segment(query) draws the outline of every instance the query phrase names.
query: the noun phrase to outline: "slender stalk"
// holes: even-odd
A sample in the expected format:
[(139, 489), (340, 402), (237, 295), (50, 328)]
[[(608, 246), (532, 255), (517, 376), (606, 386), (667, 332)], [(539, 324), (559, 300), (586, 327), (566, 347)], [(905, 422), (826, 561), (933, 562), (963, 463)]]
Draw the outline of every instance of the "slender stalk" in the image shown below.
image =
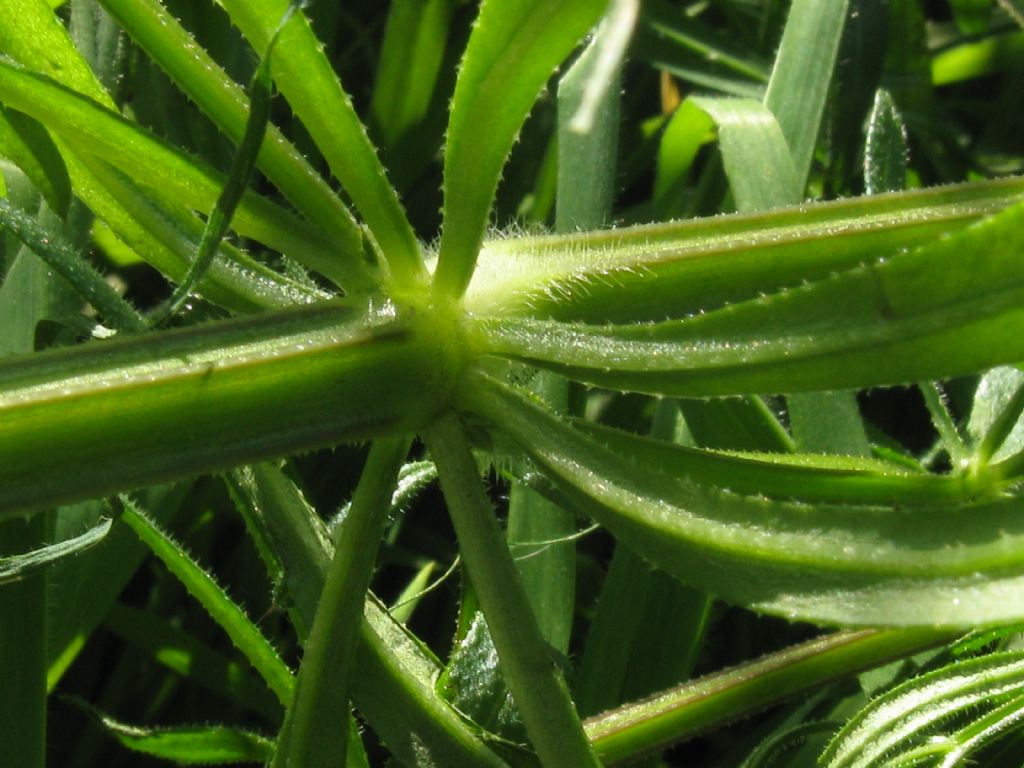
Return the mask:
[(307, 651), (301, 666), (292, 703), (287, 715), (273, 763), (274, 768), (289, 766), (327, 766), (345, 768), (348, 737), (349, 683), (359, 643), (364, 603), (398, 474), (411, 442), (409, 438), (391, 438), (375, 442), (371, 449), (350, 509), (339, 530), (334, 554), (307, 644)]
[(453, 413), (439, 418), (423, 435), (438, 467), (439, 477), (469, 576), (472, 580), (499, 655), (499, 663), (528, 733), (544, 766), (563, 768), (600, 765), (588, 743), (564, 680), (548, 652), (515, 565), (483, 488), (464, 429)]
[(908, 630), (837, 632), (682, 685), (645, 700), (629, 704), (587, 720), (584, 727), (598, 754), (606, 765), (622, 764), (775, 705), (797, 694), (809, 691), (844, 677), (950, 641), (956, 636), (946, 631), (928, 628), (916, 628)]

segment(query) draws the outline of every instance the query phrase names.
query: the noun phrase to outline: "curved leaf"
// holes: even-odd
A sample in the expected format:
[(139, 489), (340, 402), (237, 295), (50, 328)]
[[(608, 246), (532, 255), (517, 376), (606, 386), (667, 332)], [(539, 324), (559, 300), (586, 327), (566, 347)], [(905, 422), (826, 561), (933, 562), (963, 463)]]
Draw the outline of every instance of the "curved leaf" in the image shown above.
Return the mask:
[[(419, 244), (395, 192), (388, 182), (382, 165), (360, 120), (306, 18), (300, 10), (280, 30), (280, 43), (271, 68), (274, 81), (310, 134), (365, 221), (400, 287), (413, 289), (425, 275)], [(220, 0), (222, 6), (257, 51), (265, 50), (290, 5), (289, 0)]]
[(595, 519), (659, 567), (726, 600), (795, 619), (852, 625), (894, 625), (975, 626), (1021, 619), (1024, 584), (1024, 529), (1020, 499), (1010, 496), (973, 500), (969, 497), (956, 504), (888, 505), (785, 501), (737, 493), (665, 473), (626, 454), (615, 453), (503, 387), (477, 376), (463, 388), (464, 405), (505, 430), (543, 473), (559, 497)]
[(287, 707), (295, 689), (295, 680), (292, 673), (263, 634), (208, 572), (184, 551), (183, 547), (151, 520), (128, 499), (122, 498), (123, 512), (121, 518), (157, 556), (226, 633), (238, 649), (249, 661), (282, 703)]
[(187, 765), (224, 765), (265, 763), (273, 753), (273, 741), (262, 735), (238, 728), (216, 725), (194, 725), (153, 727), (133, 725), (116, 720), (83, 702), (74, 702), (84, 710), (105, 730), (127, 748), (137, 752)]
[[(206, 212), (212, 211), (227, 180), (222, 174), (179, 151), (118, 114), (42, 75), (0, 61), (0, 101), (33, 117), (67, 142), (77, 151), (99, 156), (140, 183), (174, 196), (182, 203)], [(314, 270), (321, 263), (330, 263), (335, 258), (332, 245), (318, 232), (278, 205), (250, 193), (241, 198), (233, 223), (238, 232), (306, 261)]]

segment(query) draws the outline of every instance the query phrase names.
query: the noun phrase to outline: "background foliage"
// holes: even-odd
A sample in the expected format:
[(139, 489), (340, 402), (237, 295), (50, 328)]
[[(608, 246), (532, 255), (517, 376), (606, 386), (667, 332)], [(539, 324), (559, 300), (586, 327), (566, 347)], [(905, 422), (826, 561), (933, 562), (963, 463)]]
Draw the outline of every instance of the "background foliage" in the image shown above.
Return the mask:
[[(585, 746), (552, 759), (534, 722), (547, 720), (555, 738), (578, 726), (603, 760), (658, 765), (935, 765), (1020, 764), (1019, 515), (1021, 372), (1004, 364), (1021, 359), (1019, 304), (1024, 111), (1024, 12), (1018, 2), (837, 1), (616, 2), (587, 53), (573, 47), (605, 9), (595, 3), (313, 2), (305, 10), (316, 38), (285, 27), (268, 55), (286, 3), (109, 2), (16, 0), (0, 32), (0, 168), (5, 186), (0, 351), (6, 356), (107, 343), (96, 337), (144, 331), (196, 255), (219, 213), (233, 231), (186, 305), (164, 324), (200, 330), (154, 352), (150, 333), (97, 354), (15, 357), (0, 373), (4, 405), (58, 374), (79, 382), (140, 366), (153, 381), (230, 359), (263, 361), (330, 344), (374, 345), (371, 363), (354, 351), (308, 358), (303, 376), (230, 379), (223, 400), (208, 404), (185, 385), (152, 392), (146, 424), (101, 392), (76, 411), (77, 390), (54, 395), (50, 421), (3, 422), (0, 542), (0, 743), (25, 767), (259, 762), (290, 755), (294, 765), (467, 764), (589, 764)], [(498, 671), (499, 618), (524, 616), (481, 533), (472, 541), (465, 526), (493, 503), (553, 665), (539, 673)], [(425, 286), (420, 251), (435, 259), (441, 298), (464, 296), (474, 322), (455, 334), (444, 311), (394, 325), (388, 307), (355, 303), (373, 285), (409, 302)], [(458, 396), (466, 433), (433, 412), (450, 387), (443, 370), (462, 344), (487, 359)], [(236, 211), (220, 192), (247, 182), (238, 161), (259, 144), (247, 99), (269, 107), (269, 136)], [(544, 676), (534, 694), (543, 700), (566, 679), (573, 705), (542, 711), (507, 689)], [(661, 520), (666, 509), (716, 509), (705, 540)], [(779, 212), (783, 206), (966, 182), (968, 186)], [(317, 677), (350, 680), (356, 716), (343, 726), (349, 690), (316, 685)], [(630, 226), (738, 212), (738, 216), (633, 231)], [(802, 618), (830, 625), (911, 625), (907, 629), (826, 631)], [(353, 303), (292, 310), (324, 301), (341, 285)], [(286, 461), (233, 468), (244, 459), (291, 455)], [(489, 485), (482, 496), (466, 435)], [(260, 415), (239, 426), (232, 402)], [(366, 623), (355, 622), (372, 571)], [(891, 302), (872, 314), (880, 283)], [(203, 428), (208, 452), (188, 441)], [(106, 279), (81, 268), (84, 253)]]

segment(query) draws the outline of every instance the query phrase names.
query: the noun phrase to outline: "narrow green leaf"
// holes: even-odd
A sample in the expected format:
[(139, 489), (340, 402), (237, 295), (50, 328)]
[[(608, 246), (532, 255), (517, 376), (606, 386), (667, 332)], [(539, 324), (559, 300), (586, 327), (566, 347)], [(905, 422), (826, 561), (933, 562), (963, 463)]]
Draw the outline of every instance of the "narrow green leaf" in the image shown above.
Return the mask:
[(0, 198), (0, 224), (46, 262), (55, 272), (59, 274), (115, 328), (130, 333), (138, 333), (146, 330), (146, 323), (139, 313), (113, 289), (95, 269), (59, 234), (45, 229), (25, 212), (12, 206), (7, 200)]
[(690, 584), (712, 591), (727, 600), (794, 619), (861, 625), (917, 625), (974, 626), (1020, 619), (1019, 601), (1006, 598), (1024, 586), (1024, 562), (1015, 542), (1024, 532), (1019, 522), (1019, 500), (1011, 497), (909, 508), (895, 505), (809, 503), (780, 501), (723, 491), (634, 462), (633, 456), (615, 454), (508, 390), (477, 378), (463, 392), (467, 405), (507, 432), (557, 488), (560, 496), (607, 527), (652, 562)]
[(970, 452), (950, 410), (945, 391), (937, 382), (929, 382), (918, 385), (934, 425), (955, 469), (960, 470), (969, 466)]
[[(382, 166), (361, 122), (305, 16), (299, 11), (280, 32), (280, 46), (271, 66), (274, 81), (310, 134), (365, 221), (391, 270), (391, 278), (397, 288), (408, 291), (417, 289), (426, 276), (419, 245), (395, 192), (387, 180)], [(288, 0), (219, 0), (221, 4), (256, 50), (265, 50), (289, 4)]]
[(130, 499), (122, 497), (123, 511), (120, 519), (125, 522), (182, 583), (231, 639), (285, 706), (290, 702), (295, 683), (292, 674), (262, 633), (207, 572), (186, 553), (183, 548), (140, 511)]
[[(173, 280), (182, 277), (195, 257), (204, 227), (203, 222), (171, 195), (151, 187), (138, 185), (125, 175), (96, 156), (82, 154), (69, 161), (76, 191), (121, 240), (151, 264)], [(305, 280), (299, 281), (278, 272), (232, 245), (222, 243), (220, 250), (224, 257), (214, 261), (199, 284), (199, 289), (205, 299), (235, 312), (249, 313), (263, 309), (284, 307), (326, 299), (330, 295)]]
[(688, 98), (676, 109), (665, 126), (659, 144), (653, 195), (654, 207), (659, 220), (667, 220), (681, 217), (686, 209), (684, 196), (689, 175), (699, 150), (714, 138), (714, 125), (709, 114), (698, 107), (694, 99)]
[[(77, 156), (58, 141), (76, 194), (129, 246), (171, 277), (183, 274), (195, 251), (195, 242), (183, 242), (181, 217), (187, 214), (177, 198), (167, 198), (168, 210), (157, 213), (137, 188), (125, 189), (125, 181), (111, 178), (109, 168), (98, 166), (95, 157)], [(67, 31), (48, 4), (39, 0), (17, 0), (7, 6), (8, 13), (0, 17), (0, 49), (16, 62), (42, 76), (47, 76), (79, 96), (79, 101), (93, 108), (92, 115), (115, 109), (113, 102), (72, 42)], [(300, 301), (294, 290), (288, 291), (284, 279), (250, 259), (236, 258), (224, 270), (215, 265), (201, 288), (205, 297), (236, 310), (246, 311)], [(206, 209), (210, 208), (221, 186), (219, 182), (209, 188)], [(112, 153), (130, 161), (134, 154), (123, 152), (124, 146), (111, 148)], [(29, 99), (34, 106), (42, 108), (49, 102)], [(308, 238), (300, 238), (299, 249), (308, 246)], [(102, 143), (108, 136), (101, 132), (94, 138)], [(201, 232), (202, 224), (194, 219), (190, 223)], [(53, 117), (59, 122), (64, 113), (59, 110)], [(283, 302), (281, 293), (291, 293)]]
[(915, 251), (876, 261), (803, 286), (676, 321), (630, 326), (598, 326), (523, 319), (480, 320), (478, 342), (490, 352), (520, 359), (590, 383), (648, 393), (698, 396), (858, 388), (963, 374), (1024, 357), (1020, 287), (1014, 282), (1016, 255), (1024, 245), (1024, 206), (1018, 204), (961, 232)]
[(785, 138), (775, 117), (767, 107), (753, 100), (735, 99), (693, 98), (693, 103), (708, 114), (716, 124), (726, 173), (730, 182), (730, 188), (738, 210), (748, 212), (760, 211), (800, 202), (802, 184)]
[[(244, 190), (240, 177), (232, 185), (220, 174), (202, 162), (191, 158), (109, 109), (43, 75), (0, 61), (0, 99), (10, 107), (29, 114), (67, 142), (78, 152), (98, 156), (142, 184), (174, 197), (178, 202), (206, 212), (214, 210), (221, 190), (229, 186), (237, 195)], [(278, 205), (250, 193), (240, 200), (235, 225), (240, 234), (252, 237), (284, 253), (293, 253), (304, 260), (311, 257), (310, 266), (334, 261), (333, 247), (321, 234)], [(251, 146), (241, 157), (246, 159), (252, 152)], [(250, 136), (254, 142), (259, 136)]]
[(73, 538), (63, 540), (23, 554), (12, 555), (8, 557), (0, 557), (0, 585), (8, 582), (20, 580), (35, 572), (45, 568), (60, 559), (74, 555), (97, 544), (104, 539), (111, 528), (112, 522), (108, 517), (89, 530)]
[(436, 561), (431, 560), (423, 564), (412, 578), (406, 585), (388, 608), (388, 612), (394, 620), (403, 624), (407, 623), (419, 604), (421, 599), (431, 592), (442, 583), (446, 576), (454, 572), (453, 568), (431, 583), (431, 577), (439, 566)]
[[(103, 0), (103, 5), (125, 30), (167, 73), (171, 78), (236, 144), (242, 142), (250, 106), (245, 93), (157, 0)], [(360, 255), (362, 238), (358, 225), (345, 205), (321, 177), (273, 125), (269, 125), (257, 161), (258, 166), (300, 212), (331, 236), (338, 252), (333, 261), (317, 261), (315, 266), (302, 251), (291, 254), (351, 291), (372, 282)]]
[(402, 2), (393, 4), (389, 12), (371, 102), (371, 113), (386, 146), (394, 147), (425, 119), (437, 85), (450, 30), (451, 18), (456, 6), (455, 0), (426, 0), (426, 2)]
[[(192, 290), (210, 266), (253, 174), (258, 152), (265, 136), (270, 114), (270, 101), (273, 94), (273, 87), (270, 77), (270, 61), (278, 38), (275, 33), (264, 53), (248, 86), (250, 108), (243, 137), (239, 144), (226, 181), (206, 222), (195, 259), (169, 299), (166, 306), (150, 320), (153, 325), (158, 325), (176, 313), (187, 300)], [(281, 24), (286, 22), (295, 6), (290, 6)]]
[(873, 459), (836, 455), (777, 453), (730, 452), (693, 448), (644, 437), (586, 421), (573, 421), (573, 426), (623, 458), (631, 457), (639, 464), (677, 478), (687, 478), (696, 483), (728, 490), (738, 494), (815, 502), (877, 504), (896, 504), (910, 506), (958, 503), (984, 491), (979, 482), (964, 476), (911, 473), (900, 467)]
[(273, 742), (261, 734), (234, 727), (211, 725), (146, 727), (128, 724), (114, 719), (102, 713), (83, 702), (75, 702), (83, 709), (108, 733), (124, 746), (132, 751), (188, 765), (220, 765), (266, 763), (273, 751)]
[(105, 107), (113, 109), (114, 103), (85, 59), (75, 47), (65, 26), (47, 3), (40, 0), (11, 0), (6, 5), (7, 12), (0, 21), (0, 49), (12, 60), (28, 68), (52, 77), (71, 89), (81, 93)]
[(599, 18), (605, 3), (592, 0), (530, 0), (514, 4), (485, 0), (463, 59), (452, 102), (445, 153), (444, 220), (435, 283), (440, 296), (461, 298), (472, 276), (501, 172), (515, 139), (538, 94), (555, 69)]
[(865, 191), (869, 195), (881, 192), (901, 190), (905, 187), (908, 151), (906, 126), (889, 92), (880, 88), (876, 93), (873, 106), (868, 120), (864, 162)]
[(556, 229), (562, 232), (601, 228), (612, 210), (615, 189), (618, 142), (620, 68), (637, 10), (635, 2), (614, 3), (615, 13), (608, 15), (582, 54), (559, 80), (557, 98), (558, 120), (558, 181)]

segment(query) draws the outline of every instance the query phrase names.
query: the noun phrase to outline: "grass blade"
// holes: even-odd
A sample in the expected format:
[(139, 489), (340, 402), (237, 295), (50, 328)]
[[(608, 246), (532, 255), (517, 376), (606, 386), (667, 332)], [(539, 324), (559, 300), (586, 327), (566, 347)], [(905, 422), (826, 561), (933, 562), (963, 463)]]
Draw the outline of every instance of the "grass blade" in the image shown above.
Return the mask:
[(712, 117), (717, 127), (726, 174), (738, 210), (746, 212), (760, 211), (800, 202), (802, 184), (784, 136), (776, 119), (766, 107), (755, 101), (744, 99), (694, 98), (693, 103)]
[(75, 702), (101, 727), (125, 747), (135, 752), (188, 765), (223, 765), (265, 763), (272, 753), (273, 742), (263, 735), (239, 728), (211, 725), (148, 727), (127, 724), (102, 713), (83, 702)]
[(456, 3), (452, 0), (428, 0), (423, 3), (401, 3), (393, 5), (389, 11), (371, 103), (371, 114), (385, 145), (391, 148), (398, 146), (426, 117), (438, 82)]
[(822, 5), (815, 0), (794, 0), (790, 7), (786, 24), (764, 100), (765, 106), (774, 114), (789, 147), (797, 178), (806, 182), (815, 148), (848, 8), (848, 0), (838, 0)]

